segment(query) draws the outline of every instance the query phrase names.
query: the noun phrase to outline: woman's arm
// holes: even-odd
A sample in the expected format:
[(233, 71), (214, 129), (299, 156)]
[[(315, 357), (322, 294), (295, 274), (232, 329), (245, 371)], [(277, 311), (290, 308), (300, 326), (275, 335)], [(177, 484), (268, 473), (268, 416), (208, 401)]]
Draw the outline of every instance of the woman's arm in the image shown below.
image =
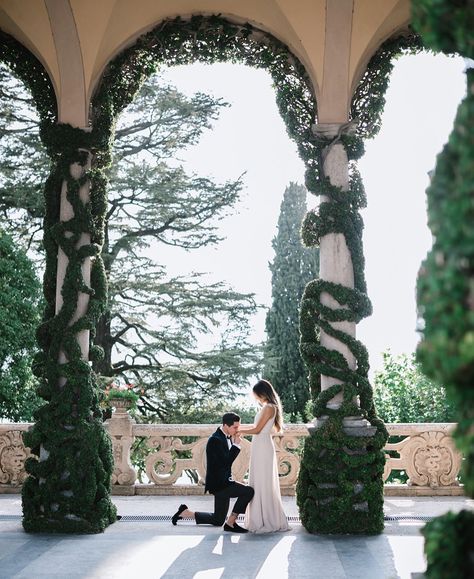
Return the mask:
[(245, 436), (247, 435), (260, 433), (260, 432), (268, 421), (274, 416), (275, 409), (272, 405), (265, 406), (259, 419), (257, 423), (254, 427), (248, 428), (239, 428), (239, 433)]

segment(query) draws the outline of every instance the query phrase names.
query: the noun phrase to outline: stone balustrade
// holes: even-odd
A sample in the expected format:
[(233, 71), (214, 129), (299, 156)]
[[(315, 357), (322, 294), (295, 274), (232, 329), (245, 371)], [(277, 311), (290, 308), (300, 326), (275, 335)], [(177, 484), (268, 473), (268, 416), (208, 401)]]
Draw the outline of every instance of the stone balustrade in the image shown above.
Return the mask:
[[(113, 493), (126, 495), (141, 494), (169, 495), (174, 494), (202, 494), (205, 471), (205, 448), (208, 437), (216, 429), (216, 425), (178, 424), (139, 424), (134, 422), (123, 405), (117, 406), (112, 418), (105, 423), (112, 440), (115, 466), (112, 482)], [(387, 424), (391, 439), (385, 448), (387, 455), (384, 476), (385, 482), (393, 471), (404, 471), (409, 478), (406, 484), (385, 483), (385, 495), (425, 495), (430, 496), (463, 495), (463, 487), (457, 482), (462, 458), (455, 449), (451, 434), (456, 424), (425, 423), (421, 424)], [(29, 428), (30, 424), (0, 424), (0, 493), (18, 493), (26, 476), (24, 462), (31, 452), (23, 445), (22, 432)], [(281, 494), (294, 495), (304, 438), (309, 435), (307, 424), (288, 424), (283, 432), (273, 437), (279, 463)], [(235, 480), (244, 481), (248, 468), (251, 446), (250, 440), (244, 439), (241, 446), (242, 450), (234, 464), (233, 473)], [(139, 445), (142, 470), (139, 482), (136, 469), (131, 462), (131, 449), (133, 444)]]

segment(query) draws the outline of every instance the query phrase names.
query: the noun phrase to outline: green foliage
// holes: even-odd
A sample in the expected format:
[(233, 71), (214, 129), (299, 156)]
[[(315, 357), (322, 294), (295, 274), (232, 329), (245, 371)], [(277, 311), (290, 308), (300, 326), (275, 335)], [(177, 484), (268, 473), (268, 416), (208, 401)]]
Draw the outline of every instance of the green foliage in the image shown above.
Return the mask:
[(281, 204), (277, 235), (273, 241), (275, 256), (270, 268), (272, 275), (272, 305), (267, 314), (266, 321), (267, 340), (264, 353), (264, 376), (271, 381), (281, 398), (283, 407), (293, 423), (302, 420), (306, 422), (309, 418), (306, 413), (306, 403), (311, 397), (305, 368), (299, 352), (300, 335), (298, 325), (300, 301), (306, 284), (318, 275), (319, 265), (319, 250), (303, 248), (300, 231), (302, 220), (306, 212), (306, 191), (304, 187), (292, 182), (285, 190), (283, 200)]
[(31, 421), (33, 411), (38, 408), (41, 402), (35, 391), (37, 384), (31, 370), (31, 363), (35, 348), (35, 332), (40, 320), (40, 285), (31, 263), (23, 251), (17, 248), (10, 236), (0, 229), (0, 395), (0, 418), (15, 421)]
[(428, 563), (426, 575), (427, 579), (468, 579), (473, 576), (474, 560), (474, 515), (472, 511), (463, 510), (458, 513), (449, 512), (444, 515), (438, 517), (426, 524), (422, 531), (426, 541), (425, 546), (425, 552)]
[[(474, 497), (474, 394), (472, 386), (474, 378), (474, 317), (473, 296), (474, 238), (471, 225), (474, 218), (474, 212), (472, 203), (474, 176), (473, 164), (474, 154), (474, 71), (468, 71), (468, 95), (459, 107), (453, 132), (438, 160), (432, 183), (428, 190), (429, 223), (435, 238), (433, 248), (421, 267), (418, 282), (418, 304), (424, 321), (423, 340), (418, 349), (418, 357), (425, 372), (434, 379), (445, 383), (449, 401), (455, 406), (458, 425), (454, 433), (456, 445), (464, 457), (463, 468), (463, 478), (466, 494)], [(437, 558), (428, 559), (428, 576), (440, 577), (444, 569)], [(468, 553), (460, 550), (454, 543), (452, 547), (461, 558), (453, 562), (453, 568), (468, 565)], [(432, 534), (427, 530), (426, 552), (431, 551)], [(471, 536), (474, 526), (474, 520), (470, 519), (465, 524), (471, 526)], [(474, 573), (474, 565), (471, 559), (470, 573)], [(460, 540), (457, 534), (452, 541)]]
[(412, 23), (415, 30), (421, 35), (424, 45), (432, 49), (448, 54), (460, 54), (467, 58), (474, 58), (474, 40), (472, 32), (474, 28), (474, 11), (471, 0), (458, 0), (454, 2), (449, 0), (415, 0), (412, 4)]
[(132, 409), (136, 404), (137, 400), (139, 399), (139, 395), (134, 392), (130, 389), (126, 389), (124, 390), (116, 388), (112, 388), (107, 392), (107, 396), (109, 400), (116, 399), (121, 399), (130, 401), (132, 404)]
[(418, 301), (420, 313), (423, 319), (423, 340), (418, 349), (418, 357), (426, 374), (445, 385), (449, 399), (456, 409), (458, 426), (454, 434), (456, 444), (465, 458), (463, 479), (467, 493), (474, 497), (474, 392), (472, 388), (474, 377), (474, 313), (473, 300), (474, 234), (470, 225), (474, 220), (473, 194), (474, 172), (474, 70), (469, 70), (467, 74), (468, 86), (467, 96), (459, 107), (452, 134), (438, 159), (432, 182), (427, 191), (429, 224), (435, 239), (433, 247), (420, 269), (418, 281)]
[[(456, 444), (463, 456), (463, 478), (466, 494), (474, 497), (474, 346), (474, 232), (472, 226), (474, 217), (474, 69), (467, 69), (467, 95), (458, 108), (453, 130), (446, 145), (438, 157), (435, 172), (427, 192), (429, 225), (434, 239), (433, 246), (419, 272), (417, 291), (418, 304), (423, 323), (423, 339), (417, 351), (424, 372), (433, 379), (445, 385), (448, 399), (456, 408), (458, 426), (454, 434)], [(474, 577), (474, 518), (471, 513), (461, 513), (436, 520), (425, 528), (428, 577)], [(413, 4), (414, 25), (431, 48), (449, 53), (457, 52), (468, 58), (474, 58), (474, 38), (472, 33), (474, 21), (474, 5), (464, 0), (455, 3), (444, 0), (415, 0)], [(443, 549), (449, 559), (439, 552), (441, 534), (445, 536)]]
[(383, 369), (377, 372), (374, 379), (374, 401), (378, 414), (385, 422), (394, 423), (453, 422), (455, 418), (454, 407), (447, 401), (444, 387), (429, 379), (422, 371), (420, 364), (416, 362), (414, 354), (410, 355), (405, 354), (394, 357), (390, 352), (384, 352), (383, 357)]

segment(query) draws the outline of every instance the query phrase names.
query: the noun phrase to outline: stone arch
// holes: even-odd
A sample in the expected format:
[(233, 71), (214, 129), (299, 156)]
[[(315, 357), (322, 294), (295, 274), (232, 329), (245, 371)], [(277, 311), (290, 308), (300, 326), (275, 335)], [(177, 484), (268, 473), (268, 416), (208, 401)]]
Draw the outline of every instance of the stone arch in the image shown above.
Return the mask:
[[(238, 29), (244, 27), (254, 30), (255, 37), (259, 35), (261, 44), (269, 44), (277, 43), (285, 47), (289, 54), (304, 67), (308, 78), (313, 87), (312, 91), (316, 96), (319, 90), (317, 76), (312, 69), (308, 56), (302, 46), (298, 44), (297, 39), (290, 34), (285, 37), (279, 27), (263, 20), (258, 20), (256, 15), (242, 7), (241, 11), (236, 10), (227, 12), (222, 10), (217, 11), (201, 10), (194, 8), (192, 12), (187, 15), (178, 15), (174, 10), (170, 10), (168, 14), (160, 19), (156, 20), (151, 24), (145, 24), (139, 29), (117, 43), (107, 55), (107, 60), (99, 65), (92, 78), (88, 88), (87, 98), (91, 101), (108, 67), (119, 55), (140, 43), (141, 39), (160, 28), (180, 19), (184, 22), (194, 19), (201, 19), (208, 22), (218, 18)], [(195, 60), (200, 59), (197, 54)]]
[[(215, 15), (208, 16), (198, 15), (187, 19), (177, 18), (161, 22), (150, 31), (139, 37), (134, 44), (126, 48), (108, 64), (91, 98), (91, 120), (93, 124), (104, 122), (103, 113), (117, 115), (133, 98), (144, 79), (155, 71), (157, 64), (189, 64), (196, 61), (209, 63), (232, 61), (267, 70), (275, 82), (278, 106), (287, 126), (290, 136), (297, 141), (310, 140), (311, 126), (316, 120), (316, 97), (313, 83), (302, 62), (292, 53), (288, 47), (275, 37), (246, 23), (237, 23)], [(292, 107), (284, 107), (290, 91), (293, 98)], [(122, 100), (121, 105), (114, 97), (114, 93)]]

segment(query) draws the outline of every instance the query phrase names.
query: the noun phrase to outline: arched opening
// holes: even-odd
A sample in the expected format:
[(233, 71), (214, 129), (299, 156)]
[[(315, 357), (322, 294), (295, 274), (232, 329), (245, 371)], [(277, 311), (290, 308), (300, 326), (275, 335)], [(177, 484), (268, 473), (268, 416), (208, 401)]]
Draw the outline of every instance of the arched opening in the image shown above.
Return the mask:
[[(360, 323), (359, 330), (371, 354), (371, 365), (375, 370), (381, 367), (381, 352), (389, 347), (394, 354), (413, 352), (417, 344), (415, 282), (419, 267), (431, 245), (431, 234), (428, 228), (425, 191), (429, 183), (429, 173), (434, 167), (436, 157), (449, 136), (457, 106), (465, 94), (464, 64), (462, 59), (432, 54), (424, 51), (417, 54), (406, 54), (396, 60), (385, 97), (386, 102), (382, 116), (380, 133), (366, 142), (366, 153), (359, 163), (368, 198), (367, 208), (363, 209), (364, 223), (364, 249), (367, 265), (367, 278), (369, 291), (374, 307), (373, 315)], [(381, 342), (380, 351), (375, 350), (377, 342)]]

